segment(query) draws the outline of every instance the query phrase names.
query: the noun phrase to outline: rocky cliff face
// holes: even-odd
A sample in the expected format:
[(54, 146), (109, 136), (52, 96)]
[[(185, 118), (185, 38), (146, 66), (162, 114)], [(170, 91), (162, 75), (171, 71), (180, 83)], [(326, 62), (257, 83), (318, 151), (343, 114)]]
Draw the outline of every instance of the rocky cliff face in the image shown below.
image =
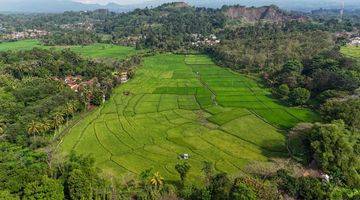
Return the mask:
[(174, 9), (179, 8), (186, 8), (190, 7), (190, 5), (184, 2), (173, 2), (171, 3), (166, 3), (160, 6), (161, 8), (165, 8), (167, 9), (172, 8), (172, 9), (176, 8)]
[(255, 22), (261, 20), (263, 20), (275, 22), (279, 22), (289, 20), (302, 20), (305, 18), (301, 16), (296, 16), (285, 12), (275, 6), (252, 7), (236, 6), (234, 6), (230, 7), (224, 8), (224, 15), (231, 19), (242, 19), (248, 22)]
[(174, 7), (179, 8), (185, 8), (190, 7), (187, 3), (183, 2), (175, 2), (173, 5)]

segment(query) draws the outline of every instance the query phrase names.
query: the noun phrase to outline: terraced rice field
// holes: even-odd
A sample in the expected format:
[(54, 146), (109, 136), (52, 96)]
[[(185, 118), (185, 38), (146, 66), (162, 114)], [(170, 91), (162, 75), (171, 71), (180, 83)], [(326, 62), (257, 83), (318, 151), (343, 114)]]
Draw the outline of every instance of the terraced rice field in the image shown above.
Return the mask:
[[(113, 97), (102, 106), (73, 127), (60, 144), (60, 151), (64, 154), (74, 150), (82, 154), (92, 154), (96, 159), (96, 165), (111, 174), (119, 176), (130, 173), (138, 174), (147, 169), (152, 168), (160, 173), (168, 180), (178, 180), (174, 166), (179, 160), (179, 154), (186, 153), (190, 154), (189, 162), (192, 166), (189, 175), (193, 180), (200, 175), (203, 160), (214, 162), (216, 170), (227, 172), (231, 174), (240, 172), (246, 164), (252, 161), (268, 162), (271, 157), (286, 156), (285, 141), (285, 136), (281, 129), (290, 127), (301, 121), (311, 121), (316, 115), (308, 110), (284, 107), (271, 97), (269, 92), (247, 77), (217, 66), (207, 57), (199, 55), (185, 55), (162, 54), (146, 58), (142, 66), (137, 71), (134, 79), (114, 90)], [(130, 91), (130, 95), (125, 94)]]

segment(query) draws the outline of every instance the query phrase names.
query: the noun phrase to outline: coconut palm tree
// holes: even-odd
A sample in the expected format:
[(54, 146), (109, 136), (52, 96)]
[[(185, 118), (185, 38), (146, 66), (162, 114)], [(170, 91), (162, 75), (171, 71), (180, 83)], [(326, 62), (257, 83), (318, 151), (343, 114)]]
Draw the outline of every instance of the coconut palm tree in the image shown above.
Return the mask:
[(51, 128), (50, 124), (47, 123), (49, 122), (43, 122), (45, 123), (40, 123), (41, 131), (43, 133), (44, 133), (48, 132)]
[(48, 130), (54, 129), (55, 128), (54, 123), (54, 121), (50, 119), (48, 119), (44, 122), (48, 127), (49, 129)]
[(56, 113), (53, 119), (53, 123), (55, 128), (56, 128), (63, 124), (64, 122), (65, 121), (63, 116), (62, 113), (58, 113), (60, 112)]
[(0, 122), (0, 136), (4, 134), (5, 132), (6, 125), (2, 122)]
[(27, 131), (29, 135), (33, 135), (35, 138), (35, 135), (39, 134), (41, 130), (41, 127), (38, 122), (33, 121), (28, 124), (28, 129)]
[(75, 111), (75, 105), (74, 107), (73, 103), (70, 102), (66, 104), (66, 111), (68, 115), (72, 115)]
[(159, 172), (155, 172), (157, 173), (154, 173), (150, 180), (151, 185), (152, 185), (157, 188), (161, 187), (162, 186), (164, 182), (164, 178), (161, 176)]
[(74, 103), (70, 102), (66, 104), (65, 113), (66, 111), (66, 117), (68, 121), (69, 119), (69, 117), (73, 115), (76, 111), (76, 107), (75, 107)]

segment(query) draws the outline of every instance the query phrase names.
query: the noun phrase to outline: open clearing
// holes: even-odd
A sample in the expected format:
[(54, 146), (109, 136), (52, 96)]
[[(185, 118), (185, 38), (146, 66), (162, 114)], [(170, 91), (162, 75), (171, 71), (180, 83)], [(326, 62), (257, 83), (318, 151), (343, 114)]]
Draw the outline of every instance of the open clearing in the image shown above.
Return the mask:
[[(63, 139), (60, 145), (60, 153), (66, 154), (73, 150), (82, 154), (91, 154), (95, 157), (97, 166), (101, 168), (107, 173), (119, 176), (130, 173), (138, 174), (147, 169), (152, 168), (160, 173), (168, 180), (178, 180), (174, 165), (179, 162), (178, 155), (185, 153), (191, 154), (189, 161), (192, 167), (189, 173), (190, 178), (194, 180), (200, 173), (203, 161), (210, 161), (214, 163), (216, 170), (227, 172), (231, 174), (240, 172), (245, 165), (252, 161), (259, 161), (268, 162), (271, 157), (286, 156), (285, 137), (281, 129), (288, 128), (301, 121), (311, 121), (317, 116), (309, 110), (285, 107), (270, 97), (270, 93), (252, 80), (244, 76), (223, 68), (216, 66), (208, 57), (199, 55), (184, 55), (163, 54), (145, 58), (143, 66), (138, 69), (134, 78), (127, 83), (115, 89), (112, 98), (73, 127)], [(125, 94), (130, 91), (130, 95)]]
[(342, 47), (341, 49), (341, 53), (343, 53), (343, 54), (356, 59), (360, 59), (360, 47), (352, 46), (345, 46), (347, 47)]
[(13, 50), (11, 51), (26, 50), (31, 49), (35, 47), (41, 47), (41, 44), (36, 40), (20, 40), (22, 41), (10, 42), (4, 42), (0, 43), (0, 51), (4, 51)]
[(120, 46), (109, 44), (96, 44), (85, 46), (43, 46), (39, 41), (35, 40), (21, 40), (14, 42), (8, 42), (0, 43), (0, 51), (6, 51), (10, 50), (14, 51), (23, 50), (28, 50), (36, 47), (39, 48), (51, 49), (49, 48), (61, 49), (68, 48), (75, 52), (87, 57), (100, 58), (110, 58), (123, 59), (128, 56), (136, 53), (137, 51), (132, 47)]

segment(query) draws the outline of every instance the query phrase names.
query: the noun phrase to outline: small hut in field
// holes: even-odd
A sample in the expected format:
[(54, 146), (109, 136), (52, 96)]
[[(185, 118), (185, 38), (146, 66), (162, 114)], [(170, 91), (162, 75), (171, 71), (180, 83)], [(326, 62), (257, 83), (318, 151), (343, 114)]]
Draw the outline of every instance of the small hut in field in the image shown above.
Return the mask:
[(179, 157), (180, 159), (184, 160), (188, 160), (190, 157), (190, 155), (185, 153), (184, 154), (180, 154)]

